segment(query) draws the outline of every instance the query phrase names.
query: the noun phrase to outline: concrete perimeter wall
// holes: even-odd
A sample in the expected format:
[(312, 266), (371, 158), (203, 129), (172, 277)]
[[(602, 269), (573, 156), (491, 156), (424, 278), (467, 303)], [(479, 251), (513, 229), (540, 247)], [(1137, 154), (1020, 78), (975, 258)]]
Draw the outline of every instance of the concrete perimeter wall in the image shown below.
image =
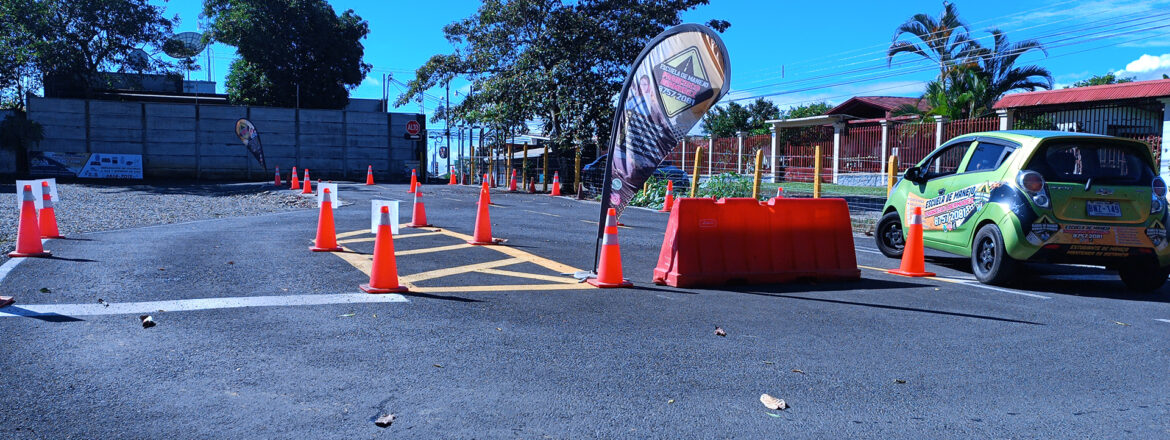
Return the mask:
[[(34, 150), (56, 152), (142, 154), (145, 178), (188, 178), (218, 180), (271, 180), (274, 167), (279, 167), (285, 181), (294, 165), (300, 170), (308, 168), (314, 180), (364, 180), (367, 167), (371, 165), (380, 181), (408, 181), (411, 168), (426, 169), (417, 163), (425, 146), (425, 116), (418, 114), (234, 106), (127, 102), (31, 97), (28, 104), (28, 117), (44, 126), (45, 138)], [(256, 126), (269, 169), (263, 170), (235, 134), (235, 121), (246, 117)], [(424, 128), (420, 140), (406, 140), (406, 123), (415, 119)]]

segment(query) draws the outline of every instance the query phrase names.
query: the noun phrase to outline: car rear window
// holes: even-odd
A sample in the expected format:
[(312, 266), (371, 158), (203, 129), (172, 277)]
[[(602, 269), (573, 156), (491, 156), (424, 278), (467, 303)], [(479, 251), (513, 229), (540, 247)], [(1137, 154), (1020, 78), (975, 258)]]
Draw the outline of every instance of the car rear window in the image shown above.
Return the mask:
[(1042, 144), (1025, 168), (1040, 173), (1046, 181), (1083, 183), (1091, 179), (1096, 183), (1148, 185), (1154, 177), (1154, 171), (1145, 158), (1146, 152), (1142, 150), (1143, 146), (1126, 143), (1096, 140), (1090, 141), (1071, 141), (1064, 140)]

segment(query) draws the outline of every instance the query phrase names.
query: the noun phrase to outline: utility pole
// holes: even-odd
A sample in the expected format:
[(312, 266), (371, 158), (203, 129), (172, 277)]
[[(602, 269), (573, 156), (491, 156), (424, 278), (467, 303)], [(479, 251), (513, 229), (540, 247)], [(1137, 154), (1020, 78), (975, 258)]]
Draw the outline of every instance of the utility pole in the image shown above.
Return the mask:
[(449, 110), (450, 104), (450, 85), (448, 80), (446, 87), (446, 104), (444, 108), (444, 119), (446, 131), (446, 144), (448, 149), (447, 160), (447, 170), (449, 174), (451, 171), (451, 159), (452, 153), (451, 148), (451, 135), (450, 131), (451, 127), (450, 114)]

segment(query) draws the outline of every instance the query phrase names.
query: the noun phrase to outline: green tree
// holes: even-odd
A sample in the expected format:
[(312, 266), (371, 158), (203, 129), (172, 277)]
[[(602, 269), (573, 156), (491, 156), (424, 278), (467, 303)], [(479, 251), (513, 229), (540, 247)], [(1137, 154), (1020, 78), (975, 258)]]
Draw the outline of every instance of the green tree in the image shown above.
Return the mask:
[(712, 107), (704, 117), (701, 127), (704, 132), (714, 137), (726, 137), (735, 136), (737, 132), (743, 132), (750, 135), (769, 134), (767, 120), (777, 119), (780, 115), (779, 109), (773, 102), (759, 98), (746, 106), (741, 105), (734, 101), (730, 101), (725, 107), (721, 106)]
[[(776, 135), (780, 143), (803, 143), (815, 141), (821, 141), (826, 132), (823, 127), (801, 127), (797, 128), (785, 128), (779, 131)], [(824, 115), (834, 107), (826, 102), (815, 102), (791, 107), (779, 113), (779, 119), (793, 119)]]
[[(973, 63), (978, 46), (970, 37), (967, 25), (959, 18), (957, 8), (954, 4), (944, 1), (944, 10), (937, 18), (922, 13), (914, 15), (896, 29), (892, 42), (887, 51), (888, 64), (892, 62), (894, 56), (903, 53), (915, 54), (932, 61), (939, 66), (938, 80), (945, 80), (955, 66)], [(903, 35), (909, 35), (918, 42), (899, 40)]]
[[(5, 29), (0, 37), (0, 52), (6, 55), (0, 63), (0, 85), (9, 95), (36, 87), (36, 78), (43, 76), (63, 94), (82, 97), (89, 96), (92, 90), (109, 86), (101, 72), (125, 70), (137, 48), (161, 48), (171, 36), (178, 18), (166, 19), (162, 7), (149, 4), (146, 0), (0, 0), (1, 23)], [(152, 59), (138, 69), (147, 72), (167, 72), (174, 68), (172, 64)]]
[(298, 105), (302, 107), (338, 109), (348, 105), (349, 91), (359, 85), (372, 67), (363, 61), (364, 48), (361, 42), (369, 33), (368, 23), (352, 10), (347, 10), (339, 16), (325, 0), (205, 0), (203, 13), (210, 21), (211, 39), (235, 46), (240, 58), (232, 63), (226, 83), (230, 103), (290, 107)]
[(1074, 82), (1071, 86), (1067, 86), (1064, 88), (1076, 88), (1090, 86), (1127, 83), (1132, 82), (1137, 78), (1135, 77), (1121, 77), (1117, 76), (1112, 71), (1103, 75), (1094, 75), (1090, 78)]
[[(971, 117), (977, 117), (989, 112), (996, 101), (1008, 92), (1016, 90), (1034, 91), (1038, 89), (1051, 89), (1053, 85), (1052, 74), (1046, 69), (1036, 65), (1016, 66), (1016, 61), (1024, 54), (1035, 51), (1048, 55), (1041, 43), (1035, 40), (1028, 40), (1012, 43), (1002, 31), (995, 29), (989, 31), (994, 39), (992, 48), (978, 50), (980, 63), (978, 70), (973, 69), (974, 73), (985, 78), (986, 91), (967, 88), (975, 94), (975, 101), (969, 112)], [(975, 82), (970, 85), (974, 87), (982, 82)]]
[[(572, 2), (559, 0), (485, 0), (474, 15), (445, 26), (443, 31), (455, 48), (454, 53), (435, 55), (419, 69), (395, 104), (402, 105), (422, 95), (426, 90), (460, 76), (472, 80), (475, 94), (451, 108), (452, 115), (473, 123), (485, 124), (510, 133), (525, 134), (527, 120), (541, 121), (544, 133), (551, 137), (554, 150), (560, 150), (595, 137), (604, 144), (608, 138), (614, 110), (613, 96), (619, 94), (631, 63), (649, 40), (667, 28), (680, 23), (679, 13), (707, 3), (707, 0), (585, 0)], [(725, 30), (728, 23), (714, 20), (710, 26)]]

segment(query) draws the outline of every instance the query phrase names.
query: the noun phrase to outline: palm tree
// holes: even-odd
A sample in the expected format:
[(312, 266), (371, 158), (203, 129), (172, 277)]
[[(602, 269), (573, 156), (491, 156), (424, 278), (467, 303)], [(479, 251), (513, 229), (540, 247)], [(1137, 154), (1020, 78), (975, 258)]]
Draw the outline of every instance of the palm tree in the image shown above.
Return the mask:
[(986, 97), (990, 102), (984, 103), (988, 109), (994, 102), (1010, 91), (1019, 90), (1034, 91), (1038, 89), (1051, 89), (1054, 83), (1051, 73), (1043, 67), (1031, 65), (1016, 68), (1015, 63), (1020, 56), (1030, 51), (1037, 50), (1047, 55), (1046, 51), (1041, 43), (1035, 40), (1027, 40), (1016, 43), (1011, 43), (1003, 32), (998, 29), (990, 30), (994, 40), (994, 46), (989, 49), (979, 49), (979, 56), (982, 63), (981, 70), (988, 79), (988, 89)]
[[(887, 55), (887, 63), (891, 63), (894, 56), (901, 53), (913, 53), (935, 62), (939, 65), (939, 79), (944, 81), (955, 66), (972, 64), (977, 61), (978, 44), (969, 38), (968, 27), (959, 17), (955, 5), (944, 1), (944, 12), (937, 18), (921, 13), (913, 16), (897, 28)], [(920, 42), (899, 41), (899, 38), (906, 34), (916, 37)]]

